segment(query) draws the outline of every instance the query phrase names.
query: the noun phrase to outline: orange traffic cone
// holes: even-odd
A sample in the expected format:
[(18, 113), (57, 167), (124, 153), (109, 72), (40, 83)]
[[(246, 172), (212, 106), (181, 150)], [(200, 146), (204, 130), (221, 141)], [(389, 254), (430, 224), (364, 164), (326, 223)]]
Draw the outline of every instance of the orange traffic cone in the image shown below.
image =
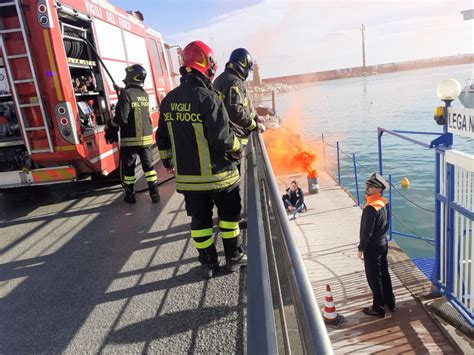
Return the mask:
[(336, 312), (336, 308), (334, 304), (330, 286), (331, 285), (327, 284), (326, 289), (326, 294), (323, 312), (323, 316), (325, 324), (331, 326), (335, 328), (338, 328), (342, 322), (344, 318), (344, 317)]

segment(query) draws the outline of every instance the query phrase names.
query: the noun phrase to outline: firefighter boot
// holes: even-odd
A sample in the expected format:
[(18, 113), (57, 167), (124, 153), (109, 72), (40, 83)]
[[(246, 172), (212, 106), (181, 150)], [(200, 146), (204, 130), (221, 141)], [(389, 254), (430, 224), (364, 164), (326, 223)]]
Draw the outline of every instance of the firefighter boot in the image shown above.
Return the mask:
[(152, 203), (157, 204), (160, 202), (160, 196), (158, 191), (158, 187), (156, 182), (150, 182), (148, 183), (150, 198), (151, 196)]
[(235, 238), (223, 239), (224, 248), (226, 257), (226, 270), (232, 273), (243, 267), (247, 266), (247, 256), (245, 252), (241, 248), (238, 244), (238, 237)]
[(199, 255), (199, 260), (202, 265), (201, 270), (201, 277), (204, 279), (209, 279), (213, 277), (216, 273), (219, 267), (219, 263), (218, 258), (217, 251), (214, 244), (204, 249), (198, 249)]
[(124, 185), (125, 194), (124, 198), (124, 202), (132, 204), (136, 203), (135, 193), (134, 190), (134, 186), (132, 185)]

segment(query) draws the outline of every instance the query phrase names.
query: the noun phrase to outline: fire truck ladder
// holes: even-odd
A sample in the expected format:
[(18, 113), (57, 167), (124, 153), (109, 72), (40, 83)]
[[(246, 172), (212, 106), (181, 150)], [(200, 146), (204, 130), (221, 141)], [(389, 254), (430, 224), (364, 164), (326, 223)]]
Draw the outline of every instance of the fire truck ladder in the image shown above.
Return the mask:
[[(36, 153), (45, 153), (54, 151), (50, 133), (47, 122), (45, 110), (41, 96), (29, 46), (25, 21), (21, 7), (20, 0), (13, 0), (15, 1), (0, 2), (0, 21), (7, 17), (18, 19), (19, 27), (15, 28), (4, 28), (3, 23), (0, 29), (0, 49), (2, 53), (4, 63), (10, 82), (18, 121), (22, 129), (25, 144), (29, 154)], [(8, 47), (8, 34), (21, 33), (21, 40), (24, 44), (25, 52), (16, 54), (9, 54)], [(30, 77), (15, 80), (12, 68), (15, 68), (15, 61), (23, 60), (27, 59), (29, 70), (32, 76)], [(31, 140), (30, 134), (37, 132), (44, 132), (47, 139), (47, 146), (43, 147), (33, 147)], [(31, 125), (27, 115), (24, 110), (39, 110), (42, 120), (42, 125)], [(29, 102), (25, 101), (20, 101), (21, 88), (32, 83), (34, 87), (34, 91), (29, 93)], [(19, 40), (18, 36), (15, 40)]]

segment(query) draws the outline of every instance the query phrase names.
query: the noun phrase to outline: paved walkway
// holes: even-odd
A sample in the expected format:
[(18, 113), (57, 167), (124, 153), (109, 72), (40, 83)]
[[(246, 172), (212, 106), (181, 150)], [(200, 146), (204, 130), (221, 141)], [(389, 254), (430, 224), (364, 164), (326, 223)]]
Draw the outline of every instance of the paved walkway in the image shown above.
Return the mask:
[[(174, 180), (159, 187), (162, 200), (159, 205), (152, 205), (147, 193), (138, 193), (136, 205), (124, 204), (121, 185), (101, 185), (85, 181), (69, 185), (55, 185), (9, 194), (0, 194), (0, 354), (126, 354), (231, 353), (242, 354), (246, 347), (247, 304), (244, 271), (228, 274), (223, 271), (215, 278), (205, 281), (201, 279), (197, 253), (189, 237), (189, 218), (186, 214), (182, 195), (176, 194)], [(142, 178), (137, 189), (147, 188)], [(159, 177), (167, 177), (160, 164)], [(218, 250), (222, 253), (222, 241), (217, 241)]]
[[(320, 177), (320, 194), (304, 195), (309, 211), (290, 223), (318, 302), (322, 306), (324, 302), (326, 284), (330, 284), (337, 311), (346, 318), (339, 329), (328, 328), (335, 353), (414, 353), (418, 354), (437, 353), (456, 353), (449, 341), (415, 298), (421, 293), (426, 292), (426, 283), (421, 273), (407, 260), (399, 257), (402, 253), (393, 242), (389, 254), (389, 260), (394, 291), (397, 298), (397, 312), (389, 314), (383, 319), (371, 317), (364, 314), (360, 309), (371, 304), (371, 293), (366, 281), (363, 262), (356, 258), (361, 211), (344, 190), (337, 186), (333, 179), (323, 172)], [(303, 191), (308, 191), (305, 177), (293, 175), (279, 178), (280, 188), (284, 191), (284, 182), (288, 182), (295, 178), (299, 181)]]

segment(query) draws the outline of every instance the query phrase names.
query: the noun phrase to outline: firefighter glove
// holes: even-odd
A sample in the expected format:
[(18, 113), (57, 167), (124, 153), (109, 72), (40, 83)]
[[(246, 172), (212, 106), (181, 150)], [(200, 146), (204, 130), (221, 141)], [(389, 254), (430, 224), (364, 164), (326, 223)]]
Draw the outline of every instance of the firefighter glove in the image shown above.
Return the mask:
[(110, 127), (107, 126), (105, 130), (105, 139), (107, 144), (111, 144), (119, 141), (118, 133), (119, 132), (118, 128)]
[(257, 123), (257, 127), (260, 133), (261, 133), (265, 132), (266, 128), (264, 124), (262, 123)]
[(265, 120), (262, 116), (255, 115), (254, 119), (257, 124), (259, 123), (262, 124), (266, 121)]

